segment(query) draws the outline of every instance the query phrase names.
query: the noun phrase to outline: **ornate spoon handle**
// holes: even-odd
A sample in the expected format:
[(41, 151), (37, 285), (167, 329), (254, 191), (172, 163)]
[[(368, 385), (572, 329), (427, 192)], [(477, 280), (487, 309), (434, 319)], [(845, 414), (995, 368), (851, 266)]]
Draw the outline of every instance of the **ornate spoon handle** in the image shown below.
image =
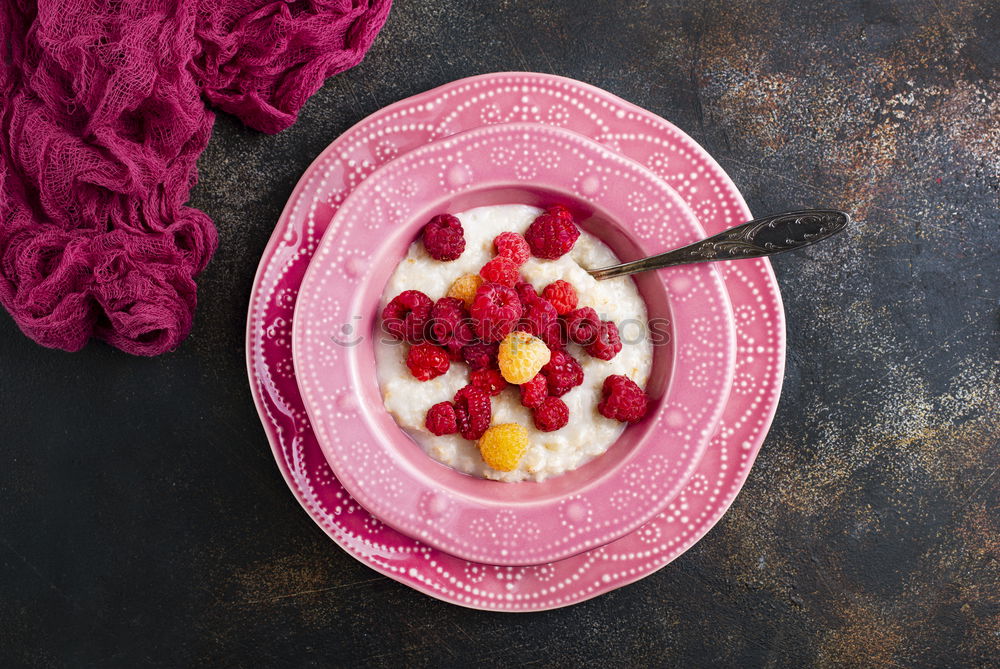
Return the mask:
[(599, 280), (683, 264), (762, 257), (801, 248), (823, 240), (845, 229), (851, 221), (850, 214), (837, 210), (814, 209), (788, 212), (753, 220), (692, 244), (661, 254), (609, 267), (589, 270), (590, 274)]

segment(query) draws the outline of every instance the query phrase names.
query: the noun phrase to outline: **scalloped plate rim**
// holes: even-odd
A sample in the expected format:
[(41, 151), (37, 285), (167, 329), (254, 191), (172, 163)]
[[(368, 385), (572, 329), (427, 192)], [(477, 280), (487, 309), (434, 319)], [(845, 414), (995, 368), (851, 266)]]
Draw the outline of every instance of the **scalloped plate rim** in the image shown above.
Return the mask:
[(509, 613), (525, 613), (558, 609), (581, 603), (643, 579), (668, 565), (708, 534), (729, 509), (742, 489), (775, 416), (783, 380), (786, 340), (784, 311), (777, 281), (769, 261), (762, 258), (759, 266), (764, 275), (764, 284), (772, 287), (776, 310), (775, 344), (780, 351), (774, 381), (774, 400), (768, 403), (761, 414), (762, 426), (749, 453), (747, 464), (735, 480), (736, 491), (722, 499), (698, 532), (687, 538), (678, 549), (654, 567), (620, 578), (593, 592), (580, 594), (568, 601), (549, 603), (533, 608), (500, 608), (485, 600), (481, 603), (457, 600), (418, 579), (411, 578), (356, 552), (350, 541), (352, 537), (341, 528), (329, 525), (314, 513), (307, 498), (300, 492), (283, 452), (278, 432), (281, 427), (271, 422), (261, 394), (266, 378), (255, 375), (253, 326), (257, 301), (265, 302), (260, 290), (264, 274), (272, 265), (290, 213), (309, 183), (308, 175), (338, 147), (341, 139), (376, 119), (424, 100), (440, 98), (442, 93), (465, 83), (475, 83), (495, 77), (543, 78), (609, 99), (614, 105), (640, 115), (685, 139), (695, 147), (701, 159), (714, 169), (744, 217), (752, 217), (742, 195), (715, 159), (689, 136), (669, 121), (614, 94), (582, 81), (557, 75), (531, 72), (501, 71), (461, 78), (407, 97), (380, 109), (355, 123), (328, 144), (310, 164), (292, 190), (264, 249), (253, 279), (247, 317), (245, 353), (248, 379), (255, 406), (271, 450), (282, 476), (297, 502), (314, 523), (348, 555), (359, 563), (401, 585), (446, 603), (474, 610)]

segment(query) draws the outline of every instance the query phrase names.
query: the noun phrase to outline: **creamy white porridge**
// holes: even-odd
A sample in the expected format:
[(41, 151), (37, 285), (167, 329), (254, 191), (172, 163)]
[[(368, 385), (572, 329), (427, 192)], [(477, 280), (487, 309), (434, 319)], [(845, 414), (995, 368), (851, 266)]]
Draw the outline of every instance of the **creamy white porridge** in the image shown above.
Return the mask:
[[(521, 405), (518, 386), (510, 386), (492, 399), (492, 424), (518, 423), (528, 430), (529, 446), (517, 469), (506, 473), (494, 470), (483, 461), (476, 443), (457, 435), (435, 436), (424, 427), (427, 410), (436, 403), (452, 400), (456, 392), (469, 382), (469, 368), (462, 362), (452, 363), (447, 373), (424, 383), (413, 377), (404, 363), (409, 345), (379, 333), (375, 345), (377, 374), (386, 407), (398, 424), (422, 446), (431, 457), (466, 474), (504, 481), (542, 480), (574, 469), (605, 452), (624, 430), (623, 423), (603, 417), (597, 410), (604, 378), (612, 374), (623, 374), (644, 387), (651, 367), (652, 347), (647, 332), (647, 311), (632, 279), (625, 277), (601, 281), (594, 280), (583, 268), (603, 267), (619, 262), (609, 247), (584, 231), (571, 252), (556, 260), (529, 259), (519, 271), (538, 291), (559, 278), (572, 284), (578, 293), (580, 307), (590, 306), (605, 320), (613, 320), (621, 331), (622, 349), (610, 362), (593, 358), (572, 342), (566, 349), (584, 368), (584, 382), (561, 397), (571, 412), (567, 426), (548, 433), (535, 429), (531, 410)], [(465, 252), (455, 261), (441, 262), (430, 257), (419, 240), (413, 243), (387, 283), (379, 309), (404, 290), (418, 289), (434, 300), (444, 297), (455, 279), (465, 274), (474, 274), (495, 255), (492, 240), (503, 231), (523, 233), (542, 210), (527, 205), (500, 205), (476, 208), (456, 215), (463, 225), (466, 243)]]

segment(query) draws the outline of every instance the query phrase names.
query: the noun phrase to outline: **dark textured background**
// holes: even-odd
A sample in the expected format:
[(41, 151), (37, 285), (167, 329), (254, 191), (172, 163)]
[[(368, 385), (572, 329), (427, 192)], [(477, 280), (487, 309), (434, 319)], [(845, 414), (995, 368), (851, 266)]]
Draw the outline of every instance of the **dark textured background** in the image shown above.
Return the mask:
[[(0, 666), (328, 665), (399, 666), (482, 665), (984, 666), (1000, 648), (1000, 371), (998, 324), (1000, 151), (1000, 6), (990, 1), (698, 2), (400, 0), (365, 63), (331, 81), (308, 103), (294, 128), (266, 137), (220, 116), (191, 201), (214, 217), (221, 234), (220, 250), (200, 281), (200, 306), (193, 334), (177, 352), (155, 359), (133, 359), (96, 343), (77, 355), (42, 349), (20, 335), (8, 317), (0, 318), (0, 414), (4, 460), (0, 470)], [(847, 238), (774, 261), (789, 317), (788, 367), (778, 416), (743, 493), (712, 533), (671, 565), (638, 583), (569, 609), (517, 616), (469, 611), (429, 599), (365, 568), (331, 543), (303, 512), (278, 473), (253, 406), (244, 370), (243, 333), (248, 294), (258, 260), (283, 204), (301, 172), (323, 147), (357, 120), (389, 103), (463, 76), (508, 68), (552, 72), (594, 83), (673, 121), (706, 147), (732, 176), (756, 213), (821, 204), (849, 209), (861, 220)]]

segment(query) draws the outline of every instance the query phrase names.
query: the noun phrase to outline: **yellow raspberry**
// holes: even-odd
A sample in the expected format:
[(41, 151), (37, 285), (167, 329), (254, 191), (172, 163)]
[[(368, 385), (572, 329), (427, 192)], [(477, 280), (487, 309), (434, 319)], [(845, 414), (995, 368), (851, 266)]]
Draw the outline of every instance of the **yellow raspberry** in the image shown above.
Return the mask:
[(498, 361), (502, 376), (509, 383), (518, 385), (528, 382), (538, 374), (542, 367), (550, 361), (551, 352), (542, 340), (525, 332), (517, 331), (509, 333), (500, 344), (498, 354)]
[(455, 280), (447, 292), (447, 296), (459, 299), (464, 302), (467, 309), (471, 309), (472, 303), (478, 289), (483, 281), (482, 277), (477, 274), (466, 274)]
[(521, 425), (514, 423), (492, 425), (477, 442), (484, 461), (493, 469), (506, 472), (515, 470), (518, 466), (528, 447), (528, 437), (527, 430)]

